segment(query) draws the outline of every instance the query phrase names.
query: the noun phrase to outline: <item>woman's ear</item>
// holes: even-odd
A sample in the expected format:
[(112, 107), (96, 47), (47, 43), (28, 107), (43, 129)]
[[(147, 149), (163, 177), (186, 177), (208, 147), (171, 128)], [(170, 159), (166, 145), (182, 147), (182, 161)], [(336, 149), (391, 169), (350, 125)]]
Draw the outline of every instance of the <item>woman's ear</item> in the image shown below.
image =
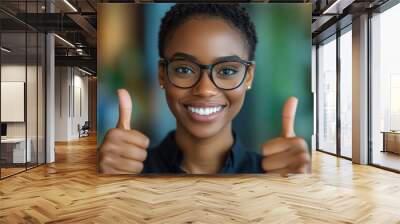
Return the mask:
[(256, 64), (254, 63), (250, 65), (247, 72), (245, 83), (247, 89), (250, 89), (251, 88), (254, 77), (254, 75)]
[(164, 88), (165, 86), (166, 77), (165, 64), (164, 64), (165, 62), (161, 60), (159, 60), (158, 67), (158, 75), (159, 83), (161, 88)]

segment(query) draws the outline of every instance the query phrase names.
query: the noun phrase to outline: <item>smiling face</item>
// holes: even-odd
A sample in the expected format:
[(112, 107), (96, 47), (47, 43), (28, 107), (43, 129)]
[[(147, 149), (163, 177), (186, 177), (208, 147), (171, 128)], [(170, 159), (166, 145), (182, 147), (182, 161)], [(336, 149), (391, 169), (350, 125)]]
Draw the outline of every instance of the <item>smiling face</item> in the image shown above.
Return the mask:
[[(165, 87), (166, 97), (170, 109), (176, 118), (177, 122), (177, 129), (183, 129), (191, 135), (199, 139), (211, 137), (222, 131), (231, 131), (231, 123), (242, 107), (246, 91), (251, 84), (253, 77), (255, 65), (248, 66), (247, 74), (243, 83), (238, 88), (231, 90), (222, 90), (216, 87), (210, 78), (208, 69), (201, 70), (201, 79), (191, 88), (182, 89), (172, 84), (168, 79), (166, 70), (164, 64), (160, 63), (159, 68), (159, 83)], [(190, 60), (200, 64), (213, 64), (229, 58), (240, 58), (245, 60), (249, 59), (247, 46), (243, 36), (240, 31), (234, 28), (222, 19), (210, 17), (201, 17), (188, 20), (174, 30), (172, 35), (166, 42), (164, 54), (166, 59), (171, 60)], [(183, 66), (177, 67), (176, 71), (187, 71)], [(224, 74), (230, 74), (230, 70), (223, 70)]]

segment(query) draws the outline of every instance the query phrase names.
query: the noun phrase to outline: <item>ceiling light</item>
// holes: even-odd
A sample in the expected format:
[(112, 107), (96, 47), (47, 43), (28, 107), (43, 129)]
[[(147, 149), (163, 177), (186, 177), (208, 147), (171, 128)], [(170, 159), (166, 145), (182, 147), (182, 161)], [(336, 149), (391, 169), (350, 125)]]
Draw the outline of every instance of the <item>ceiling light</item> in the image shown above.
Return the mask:
[(12, 51), (4, 47), (1, 47), (1, 51), (3, 51), (7, 53), (10, 53)]
[[(337, 0), (325, 10), (324, 11), (322, 14), (330, 14), (334, 13), (335, 15), (335, 12), (330, 12), (334, 9), (336, 8), (334, 7), (338, 7), (337, 6), (341, 0)], [(333, 10), (335, 11), (337, 10)]]
[(322, 14), (326, 15), (329, 14), (342, 14), (344, 10), (345, 9), (351, 5), (353, 3), (357, 1), (355, 0), (337, 0), (327, 8)]
[(68, 45), (73, 48), (75, 48), (75, 45), (74, 45), (65, 39), (60, 36), (56, 34), (53, 35)]
[(79, 70), (84, 73), (90, 76), (91, 76), (93, 75), (89, 72), (78, 67), (78, 71)]
[(65, 4), (67, 4), (74, 12), (78, 12), (78, 10), (69, 2), (67, 1), (69, 0), (63, 0)]

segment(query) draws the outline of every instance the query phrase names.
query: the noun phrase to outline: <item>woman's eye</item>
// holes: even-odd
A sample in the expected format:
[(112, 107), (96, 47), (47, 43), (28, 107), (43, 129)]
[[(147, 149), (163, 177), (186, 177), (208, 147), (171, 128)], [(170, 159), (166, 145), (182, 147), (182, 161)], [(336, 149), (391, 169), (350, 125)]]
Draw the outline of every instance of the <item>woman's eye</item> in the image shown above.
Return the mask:
[(193, 70), (191, 68), (187, 67), (178, 67), (174, 70), (178, 73), (189, 74), (193, 73)]
[(238, 72), (234, 69), (228, 68), (224, 68), (220, 70), (219, 73), (220, 75), (225, 76), (231, 76), (236, 74)]

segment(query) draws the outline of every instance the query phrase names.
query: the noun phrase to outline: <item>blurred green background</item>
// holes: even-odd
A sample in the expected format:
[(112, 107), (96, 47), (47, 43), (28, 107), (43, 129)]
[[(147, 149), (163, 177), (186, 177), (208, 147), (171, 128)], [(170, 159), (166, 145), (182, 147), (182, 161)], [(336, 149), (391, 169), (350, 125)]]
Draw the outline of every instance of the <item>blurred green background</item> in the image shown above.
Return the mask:
[[(257, 3), (249, 3), (245, 5), (255, 25), (259, 41), (256, 52), (256, 70), (252, 90), (247, 92), (245, 103), (241, 111), (232, 124), (234, 129), (241, 139), (245, 146), (254, 151), (259, 151), (261, 144), (269, 139), (280, 136), (281, 131), (281, 115), (284, 102), (290, 96), (296, 96), (299, 100), (295, 125), (296, 134), (306, 139), (310, 146), (313, 129), (313, 98), (311, 90), (311, 4)], [(98, 145), (102, 142), (105, 132), (110, 128), (115, 127), (118, 117), (118, 99), (116, 93), (117, 88), (126, 88), (131, 94), (133, 101), (132, 127), (146, 134), (151, 140), (151, 146), (157, 145), (169, 131), (175, 128), (175, 119), (169, 110), (164, 94), (160, 89), (157, 77), (157, 64), (159, 57), (157, 48), (159, 27), (161, 19), (173, 4), (155, 3), (151, 4), (99, 4), (98, 11), (98, 100)]]

